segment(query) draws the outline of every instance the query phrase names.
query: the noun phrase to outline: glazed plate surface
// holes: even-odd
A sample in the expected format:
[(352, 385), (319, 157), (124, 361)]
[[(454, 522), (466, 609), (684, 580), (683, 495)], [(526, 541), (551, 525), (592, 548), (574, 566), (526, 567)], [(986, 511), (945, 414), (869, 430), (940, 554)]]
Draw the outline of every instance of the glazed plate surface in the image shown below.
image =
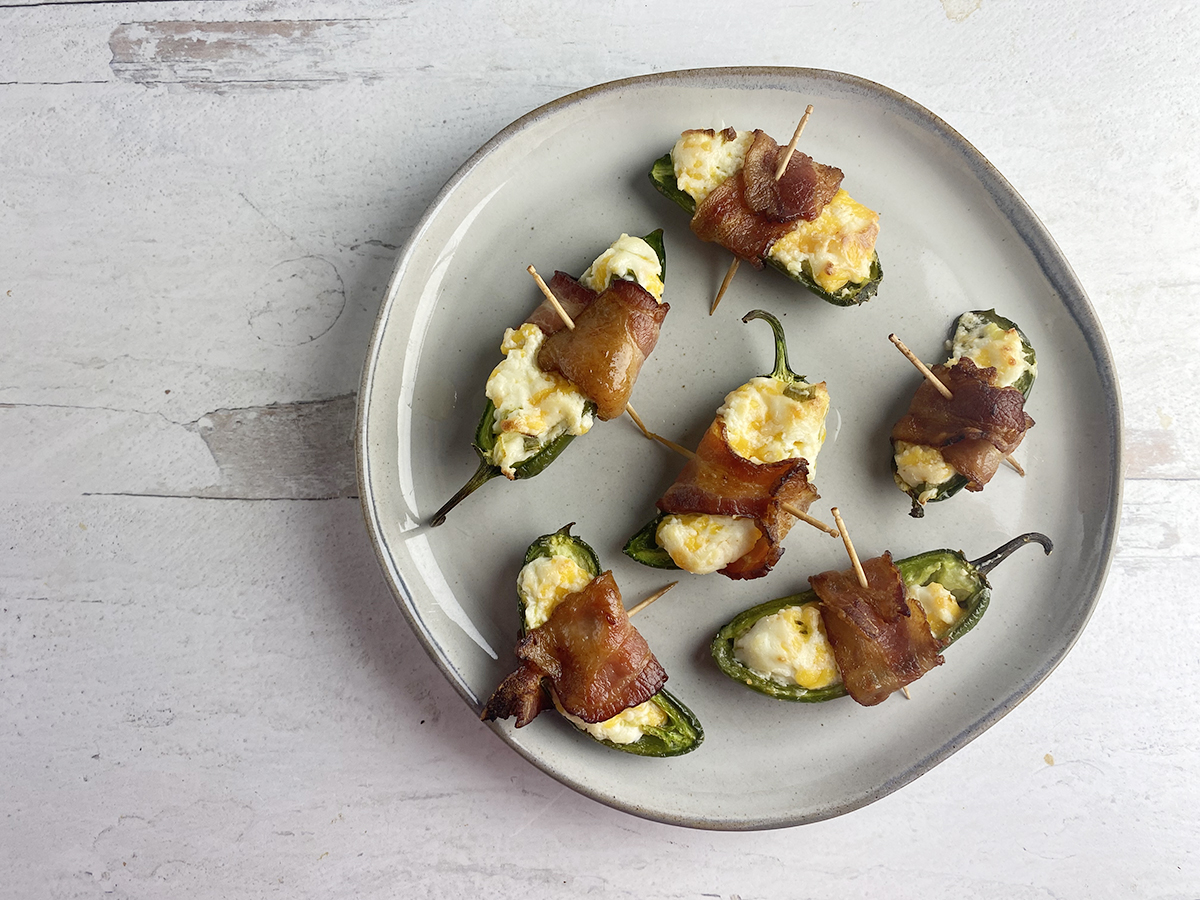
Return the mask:
[[(700, 69), (642, 77), (594, 87), (530, 112), (483, 146), (441, 190), (400, 256), (371, 341), (359, 399), (358, 456), (361, 499), (375, 549), (402, 610), (445, 675), (475, 711), (515, 664), (517, 570), (529, 542), (570, 522), (613, 571), (628, 606), (677, 577), (682, 583), (635, 621), (671, 677), (667, 687), (704, 723), (706, 742), (690, 755), (660, 761), (614, 752), (581, 735), (557, 715), (547, 713), (522, 730), (497, 722), (494, 730), (518, 752), (555, 778), (590, 797), (640, 816), (695, 827), (748, 830), (799, 824), (846, 813), (901, 787), (986, 730), (1043, 681), (1075, 642), (1100, 595), (1115, 540), (1121, 494), (1121, 411), (1114, 366), (1092, 306), (1053, 239), (1003, 177), (951, 127), (909, 99), (869, 81), (817, 69)], [(1024, 549), (992, 573), (993, 600), (981, 623), (903, 697), (866, 709), (846, 698), (822, 704), (787, 704), (750, 691), (720, 674), (707, 650), (716, 631), (744, 608), (804, 589), (809, 574), (848, 566), (841, 543), (800, 524), (788, 535), (784, 559), (766, 578), (745, 582), (644, 568), (621, 554), (621, 547), (654, 513), (654, 503), (681, 468), (681, 458), (642, 437), (628, 417), (595, 425), (542, 474), (528, 481), (492, 480), (432, 529), (427, 520), (477, 468), (470, 444), (505, 327), (518, 325), (540, 299), (524, 267), (578, 274), (621, 233), (642, 234), (665, 228), (669, 314), (631, 400), (650, 429), (694, 448), (727, 392), (772, 367), (770, 329), (739, 319), (754, 307), (779, 315), (788, 336), (793, 370), (827, 384), (833, 405), (814, 481), (822, 496), (810, 511), (826, 520), (836, 504), (864, 557), (890, 550), (897, 558), (946, 547), (976, 559), (1018, 533), (1040, 530), (1056, 542), (1052, 557)], [(686, 128), (761, 128), (785, 142), (808, 102), (816, 108), (800, 144), (813, 158), (843, 169), (847, 191), (882, 215), (878, 248), (885, 275), (877, 296), (861, 307), (832, 307), (776, 272), (743, 266), (714, 317), (707, 310), (731, 256), (691, 235), (686, 214), (652, 189), (646, 172)], [(1038, 352), (1039, 376), (1025, 408), (1037, 422), (1017, 454), (1029, 476), (1002, 468), (985, 491), (931, 505), (916, 521), (890, 473), (888, 434), (921, 378), (887, 341), (894, 331), (925, 361), (938, 362), (952, 321), (965, 310), (991, 308), (1019, 323)]]

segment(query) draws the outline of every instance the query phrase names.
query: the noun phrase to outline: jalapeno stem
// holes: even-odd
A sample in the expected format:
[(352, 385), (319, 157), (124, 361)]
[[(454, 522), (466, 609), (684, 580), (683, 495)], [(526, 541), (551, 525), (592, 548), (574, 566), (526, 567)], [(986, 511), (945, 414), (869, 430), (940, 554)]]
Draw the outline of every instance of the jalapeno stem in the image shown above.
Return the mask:
[(447, 501), (435, 514), (430, 523), (430, 527), (437, 527), (444, 523), (448, 513), (465, 498), (485, 483), (500, 474), (499, 468), (486, 462), (481, 461), (479, 468), (466, 484)]
[(789, 361), (785, 335), (781, 324), (777, 318), (764, 310), (755, 309), (745, 315), (742, 320), (745, 324), (754, 319), (762, 319), (770, 325), (774, 334), (775, 358), (773, 371), (768, 376), (788, 383), (805, 382), (804, 376), (798, 375), (791, 370)]
[(983, 574), (986, 574), (1015, 551), (1026, 544), (1035, 543), (1040, 544), (1046, 555), (1050, 555), (1053, 549), (1053, 544), (1050, 538), (1040, 533), (1031, 532), (1016, 537), (990, 553), (968, 564)]

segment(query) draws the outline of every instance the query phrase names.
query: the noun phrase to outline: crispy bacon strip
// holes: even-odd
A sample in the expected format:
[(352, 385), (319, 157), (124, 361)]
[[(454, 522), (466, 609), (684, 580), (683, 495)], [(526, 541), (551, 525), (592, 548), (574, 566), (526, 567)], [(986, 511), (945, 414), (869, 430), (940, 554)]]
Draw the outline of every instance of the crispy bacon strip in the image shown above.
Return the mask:
[(697, 206), (691, 222), (692, 231), (703, 240), (717, 243), (759, 268), (773, 243), (791, 230), (793, 222), (799, 218), (811, 221), (817, 218), (839, 189), (843, 176), (842, 170), (815, 162), (804, 153), (794, 152), (781, 179), (776, 181), (774, 172), (781, 149), (774, 139), (757, 129), (742, 169), (715, 188)]
[(703, 240), (717, 243), (758, 268), (763, 268), (763, 258), (773, 243), (792, 228), (789, 222), (773, 222), (757, 214), (747, 204), (745, 197), (745, 184), (742, 172), (738, 172), (724, 181), (707, 195), (697, 206), (691, 222), (691, 230)]
[(756, 129), (754, 140), (747, 152), (743, 170), (745, 202), (751, 211), (773, 222), (792, 222), (798, 218), (807, 221), (814, 221), (838, 191), (844, 176), (840, 169), (818, 163), (802, 152), (794, 152), (782, 177), (777, 181), (774, 176), (781, 150), (775, 139)]
[(481, 717), (486, 720), (517, 716), (516, 727), (523, 727), (548, 705), (540, 684), (545, 678), (564, 710), (591, 724), (606, 720), (655, 696), (668, 678), (645, 641), (630, 622), (611, 572), (605, 572), (583, 589), (564, 598), (544, 624), (528, 633), (517, 645), (516, 654), (522, 662), (518, 670), (507, 677), (486, 704)]
[(575, 330), (562, 329), (548, 336), (538, 355), (538, 365), (543, 371), (560, 373), (596, 404), (599, 419), (606, 420), (623, 415), (642, 365), (656, 344), (661, 326), (670, 304), (659, 304), (654, 297), (634, 282), (617, 279), (602, 293), (589, 303), (575, 320)]
[(750, 517), (755, 519), (762, 536), (752, 550), (720, 571), (732, 579), (748, 579), (763, 576), (777, 563), (783, 552), (781, 542), (796, 519), (780, 507), (787, 502), (805, 511), (820, 496), (807, 479), (808, 465), (804, 459), (791, 459), (765, 464), (754, 463), (738, 455), (729, 445), (723, 421), (718, 418), (712, 424), (701, 441), (696, 453), (656, 505), (662, 512), (677, 514), (693, 513)]
[(891, 440), (938, 448), (947, 462), (968, 479), (967, 490), (978, 491), (990, 480), (1003, 458), (1015, 450), (1034, 421), (1023, 411), (1024, 395), (1013, 387), (997, 388), (992, 385), (996, 370), (990, 367), (978, 368), (970, 358), (963, 357), (953, 366), (937, 365), (932, 371), (952, 393), (953, 399), (948, 401), (926, 380), (919, 386), (907, 413), (892, 429)]
[(810, 584), (821, 600), (821, 614), (843, 682), (852, 698), (861, 705), (870, 706), (880, 703), (896, 690), (916, 680), (932, 668), (943, 663), (940, 644), (933, 636), (920, 603), (907, 600), (904, 582), (889, 553), (861, 562), (870, 588), (862, 589), (854, 570), (828, 571), (810, 578)]
[[(596, 292), (582, 285), (569, 275), (560, 271), (556, 271), (548, 286), (573, 321), (579, 318), (584, 310), (597, 296)], [(546, 298), (525, 321), (536, 325), (547, 336), (566, 328), (565, 322)]]

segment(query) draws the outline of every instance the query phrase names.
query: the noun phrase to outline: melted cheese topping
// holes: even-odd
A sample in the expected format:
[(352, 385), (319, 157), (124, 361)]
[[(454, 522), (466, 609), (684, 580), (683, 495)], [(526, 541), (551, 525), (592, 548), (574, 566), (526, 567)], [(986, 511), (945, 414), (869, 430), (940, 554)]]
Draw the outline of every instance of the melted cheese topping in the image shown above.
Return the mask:
[(800, 275), (806, 264), (811, 276), (823, 290), (833, 292), (851, 281), (861, 283), (868, 280), (875, 255), (875, 245), (879, 230), (879, 214), (857, 202), (843, 189), (839, 190), (813, 222), (799, 220), (797, 225), (773, 244), (768, 252), (769, 257), (784, 265), (791, 274)]
[(500, 467), (506, 478), (515, 478), (514, 466), (534, 455), (547, 444), (563, 434), (581, 435), (587, 433), (594, 421), (591, 413), (584, 410), (588, 399), (558, 373), (544, 373), (537, 365), (537, 355), (546, 335), (535, 325), (527, 323), (516, 329), (507, 329), (501, 347), (506, 359), (496, 366), (488, 379), (485, 392), (497, 409), (493, 429), (496, 436), (491, 462)]
[(957, 472), (943, 457), (937, 448), (900, 441), (896, 441), (894, 449), (896, 466), (896, 479), (911, 489), (923, 484), (931, 486), (916, 499), (923, 504), (935, 495), (937, 486), (952, 478)]
[(997, 387), (1009, 387), (1029, 371), (1036, 377), (1037, 369), (1036, 362), (1031, 365), (1025, 359), (1020, 335), (1016, 328), (1003, 330), (996, 323), (969, 312), (960, 318), (958, 328), (950, 345), (951, 358), (946, 363), (951, 366), (964, 356), (971, 359), (978, 367), (994, 367), (997, 371), (992, 384)]
[(653, 296), (661, 305), (664, 286), (662, 280), (662, 267), (656, 252), (643, 238), (623, 235), (598, 257), (579, 279), (581, 284), (599, 293), (607, 289), (614, 278), (633, 280)]
[(739, 131), (735, 140), (728, 142), (723, 131), (705, 130), (691, 130), (683, 133), (671, 151), (675, 175), (679, 188), (689, 194), (698, 204), (716, 187), (743, 168), (745, 155), (753, 141), (753, 131)]
[(797, 607), (788, 607), (774, 614), (760, 618), (747, 632), (734, 641), (734, 657), (757, 675), (784, 685), (795, 684), (810, 690), (827, 687), (841, 680), (831, 646), (826, 635), (818, 603), (810, 603)]
[[(850, 282), (862, 283), (868, 280), (879, 230), (879, 214), (854, 200), (844, 189), (840, 189), (813, 222), (797, 220), (791, 231), (777, 240), (768, 251), (768, 256), (781, 264), (793, 275), (799, 275), (806, 268), (814, 281), (824, 290), (834, 292)], [(688, 131), (683, 133), (671, 151), (677, 185), (699, 203), (716, 187), (743, 168), (745, 155), (753, 139), (753, 131), (738, 131), (735, 141), (727, 141), (721, 131)]]
[(810, 480), (815, 472), (815, 461), (826, 435), (825, 420), (829, 407), (829, 395), (823, 382), (799, 393), (803, 399), (796, 399), (797, 389), (809, 386), (790, 384), (768, 376), (754, 378), (726, 396), (724, 405), (716, 412), (724, 421), (728, 443), (739, 456), (759, 464), (770, 463), (786, 459), (801, 458), (807, 460)]
[(580, 729), (599, 739), (618, 744), (631, 744), (643, 737), (647, 728), (661, 727), (667, 723), (668, 717), (665, 711), (652, 699), (622, 711), (612, 718), (596, 723), (588, 723), (562, 709), (556, 696), (554, 702), (560, 713)]
[(660, 547), (666, 550), (677, 566), (693, 574), (708, 574), (717, 571), (748, 553), (762, 536), (754, 520), (750, 518), (701, 514), (666, 515), (657, 528), (656, 539)]
[(953, 594), (936, 581), (924, 586), (916, 585), (907, 587), (907, 598), (916, 600), (921, 606), (925, 613), (933, 635), (941, 640), (965, 614), (965, 609), (959, 605)]
[(557, 606), (567, 595), (583, 590), (592, 580), (592, 576), (569, 556), (556, 555), (549, 557), (538, 557), (526, 564), (519, 573), (517, 583), (518, 591), (525, 604), (525, 626), (527, 630), (532, 630), (544, 624)]

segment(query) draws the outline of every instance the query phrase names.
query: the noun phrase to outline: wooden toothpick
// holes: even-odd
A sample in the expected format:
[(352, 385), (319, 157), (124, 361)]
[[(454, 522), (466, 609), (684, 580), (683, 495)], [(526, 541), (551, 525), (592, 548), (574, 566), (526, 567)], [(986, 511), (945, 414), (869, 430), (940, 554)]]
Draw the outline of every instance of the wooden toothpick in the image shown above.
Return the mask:
[(887, 337), (900, 351), (942, 395), (947, 400), (953, 399), (953, 394), (929, 369), (919, 358), (893, 333)]
[[(919, 360), (894, 333), (889, 335), (889, 339), (900, 351), (922, 374), (939, 392), (947, 400), (953, 400), (953, 394), (928, 368), (923, 362)], [(1026, 473), (1019, 463), (1007, 454), (1003, 460), (1010, 464), (1021, 477), (1025, 477)]]
[(646, 427), (643, 421), (630, 404), (626, 404), (626, 411), (646, 438), (660, 443), (689, 459), (695, 458), (695, 453), (668, 439), (650, 431)]
[(661, 597), (679, 583), (676, 581), (668, 584), (628, 610), (627, 615), (632, 618), (635, 614), (639, 612)]
[(807, 122), (813, 111), (813, 106), (809, 103), (804, 114), (799, 121), (794, 133), (781, 158), (777, 166), (774, 177), (777, 182), (780, 179), (786, 170), (788, 164), (794, 152), (802, 132)]
[(867, 589), (869, 585), (865, 573), (837, 507), (833, 507), (831, 511), (852, 564), (862, 588)]
[(573, 331), (575, 328), (575, 324), (570, 316), (537, 272), (533, 265), (528, 265), (527, 270), (535, 281), (537, 285), (556, 311), (568, 329)]
[(791, 503), (780, 503), (782, 509), (802, 521), (835, 538), (840, 537), (839, 532), (832, 527), (811, 516)]
[(740, 264), (740, 258), (735, 256), (726, 274), (710, 308), (710, 316), (714, 314), (716, 309), (725, 293)]

